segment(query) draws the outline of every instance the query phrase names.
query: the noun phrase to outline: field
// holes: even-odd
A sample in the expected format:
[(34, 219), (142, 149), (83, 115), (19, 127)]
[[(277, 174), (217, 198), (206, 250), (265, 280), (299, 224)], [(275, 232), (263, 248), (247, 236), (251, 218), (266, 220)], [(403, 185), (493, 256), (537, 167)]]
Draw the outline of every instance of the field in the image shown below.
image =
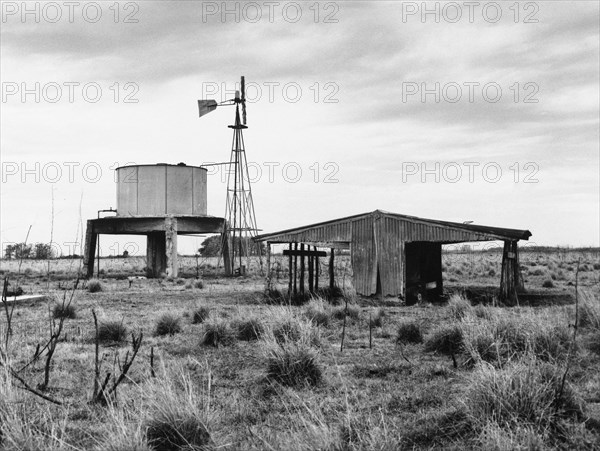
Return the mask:
[[(468, 301), (472, 293), (491, 292), (499, 283), (501, 254), (493, 252), (448, 252), (444, 254), (444, 283), (450, 299), (442, 304), (403, 305), (397, 298), (363, 298), (352, 293), (349, 259), (339, 257), (335, 275), (344, 296), (327, 300), (327, 293), (301, 306), (279, 305), (276, 296), (266, 297), (258, 263), (254, 261), (248, 278), (220, 278), (216, 259), (196, 261), (193, 257), (183, 258), (182, 278), (154, 280), (126, 278), (143, 274), (144, 260), (138, 257), (101, 260), (100, 279), (82, 282), (73, 290), (79, 260), (2, 262), (2, 271), (13, 289), (20, 285), (26, 293), (48, 294), (49, 301), (16, 304), (12, 317), (12, 334), (5, 343), (6, 314), (0, 319), (1, 347), (5, 363), (0, 369), (0, 448), (13, 450), (152, 450), (205, 449), (248, 450), (548, 449), (600, 449), (600, 264), (598, 251), (534, 251), (521, 255), (522, 272), (532, 301), (512, 308)], [(56, 306), (72, 296), (73, 311), (67, 315), (50, 364), (48, 385), (43, 386), (48, 340)], [(132, 334), (143, 337), (137, 355), (116, 391), (91, 403), (96, 379), (101, 387), (108, 374), (107, 393), (133, 353)], [(95, 378), (95, 331), (92, 311), (98, 316), (99, 332), (115, 332), (113, 337), (98, 339), (100, 370)], [(275, 258), (273, 275), (279, 289), (285, 290), (287, 268), (284, 259)], [(23, 388), (23, 381), (31, 389), (60, 403), (55, 404)], [(39, 358), (31, 362), (40, 343)], [(323, 282), (327, 272), (323, 261)]]

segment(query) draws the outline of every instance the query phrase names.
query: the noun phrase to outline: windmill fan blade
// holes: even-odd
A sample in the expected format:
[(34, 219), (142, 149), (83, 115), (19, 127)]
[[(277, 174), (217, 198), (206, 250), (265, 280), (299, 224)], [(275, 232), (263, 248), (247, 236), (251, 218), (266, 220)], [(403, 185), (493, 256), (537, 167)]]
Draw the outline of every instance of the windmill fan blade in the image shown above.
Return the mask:
[(214, 100), (198, 100), (199, 113), (199, 117), (201, 117), (216, 109), (217, 107), (217, 102)]
[(247, 121), (246, 110), (246, 104), (244, 100), (242, 103), (242, 121), (243, 125), (246, 125)]
[(245, 77), (243, 76), (241, 76), (241, 99), (243, 103), (245, 100)]

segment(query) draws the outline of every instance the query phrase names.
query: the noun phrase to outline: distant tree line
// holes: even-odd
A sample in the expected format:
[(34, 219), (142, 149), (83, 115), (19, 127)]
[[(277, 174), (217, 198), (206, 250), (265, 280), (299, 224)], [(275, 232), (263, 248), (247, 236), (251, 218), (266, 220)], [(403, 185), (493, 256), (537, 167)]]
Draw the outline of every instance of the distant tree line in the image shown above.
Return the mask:
[(29, 244), (22, 242), (24, 243), (7, 244), (4, 251), (4, 257), (7, 259), (49, 259), (55, 257), (55, 253), (52, 248), (50, 243), (39, 243)]
[[(222, 238), (221, 235), (215, 235), (205, 239), (201, 244), (201, 246), (198, 250), (199, 254), (204, 257), (215, 257), (220, 255), (221, 251), (221, 242)], [(264, 243), (255, 242), (250, 238), (244, 238), (242, 243), (250, 256), (265, 255), (266, 247)], [(238, 248), (240, 241), (240, 237), (236, 237), (232, 242)]]

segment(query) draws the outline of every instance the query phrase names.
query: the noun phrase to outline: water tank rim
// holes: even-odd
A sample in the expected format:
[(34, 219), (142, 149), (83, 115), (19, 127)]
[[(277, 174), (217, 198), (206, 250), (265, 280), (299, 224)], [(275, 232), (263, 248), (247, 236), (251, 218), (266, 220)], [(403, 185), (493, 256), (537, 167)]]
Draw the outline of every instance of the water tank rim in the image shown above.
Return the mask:
[(186, 164), (185, 166), (178, 164), (156, 163), (158, 164), (144, 164), (126, 165), (115, 168), (115, 171), (122, 169), (128, 168), (147, 167), (158, 167), (156, 166), (165, 167), (189, 168), (200, 169), (206, 171), (208, 171), (205, 167), (199, 166), (190, 165)]

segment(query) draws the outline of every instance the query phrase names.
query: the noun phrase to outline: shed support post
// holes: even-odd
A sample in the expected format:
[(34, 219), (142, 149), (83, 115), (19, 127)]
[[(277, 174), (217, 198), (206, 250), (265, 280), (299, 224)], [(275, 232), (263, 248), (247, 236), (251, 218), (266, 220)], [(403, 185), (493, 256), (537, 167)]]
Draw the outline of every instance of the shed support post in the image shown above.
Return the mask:
[(515, 262), (514, 266), (516, 287), (517, 293), (524, 291), (524, 283), (521, 271), (519, 255), (518, 248), (518, 242), (514, 240), (514, 246)]
[[(308, 259), (308, 280), (309, 292), (312, 293), (314, 292), (314, 256), (309, 254)], [(311, 246), (308, 246), (308, 250), (310, 251)]]
[(165, 236), (166, 258), (167, 267), (166, 270), (167, 276), (176, 278), (178, 275), (177, 240), (177, 219), (172, 217), (167, 217), (165, 220)]
[[(266, 275), (266, 288), (267, 292), (270, 292), (272, 288), (271, 273), (271, 246), (269, 242), (267, 240), (266, 245), (266, 264), (267, 268)], [(259, 245), (260, 247), (260, 242)]]
[(93, 221), (88, 219), (86, 229), (86, 238), (84, 252), (84, 264), (87, 278), (93, 277), (94, 266), (94, 262), (96, 250), (97, 234), (94, 232)]
[(296, 251), (294, 257), (294, 268), (293, 272), (294, 272), (293, 292), (294, 296), (297, 295), (297, 269), (298, 263), (297, 259), (298, 243), (294, 243), (294, 251)]
[(517, 241), (513, 241), (505, 240), (504, 244), (502, 264), (500, 290), (500, 299), (509, 305), (518, 305), (517, 286), (515, 278), (518, 274), (519, 268), (515, 267), (517, 259), (516, 251), (517, 245)]
[(330, 248), (329, 272), (329, 284), (330, 290), (333, 290), (335, 284), (334, 277), (334, 248)]
[(300, 293), (304, 295), (305, 289), (305, 259), (304, 250), (304, 246), (303, 242), (300, 246), (301, 255), (300, 262)]
[[(316, 255), (314, 261), (314, 291), (318, 293), (319, 286), (318, 288), (319, 276), (319, 257), (320, 256)], [(318, 247), (314, 246), (314, 251), (317, 252), (317, 248)]]
[(288, 266), (289, 278), (288, 291), (288, 295), (292, 295), (293, 285), (293, 266), (292, 247), (292, 243), (289, 243), (289, 251)]

